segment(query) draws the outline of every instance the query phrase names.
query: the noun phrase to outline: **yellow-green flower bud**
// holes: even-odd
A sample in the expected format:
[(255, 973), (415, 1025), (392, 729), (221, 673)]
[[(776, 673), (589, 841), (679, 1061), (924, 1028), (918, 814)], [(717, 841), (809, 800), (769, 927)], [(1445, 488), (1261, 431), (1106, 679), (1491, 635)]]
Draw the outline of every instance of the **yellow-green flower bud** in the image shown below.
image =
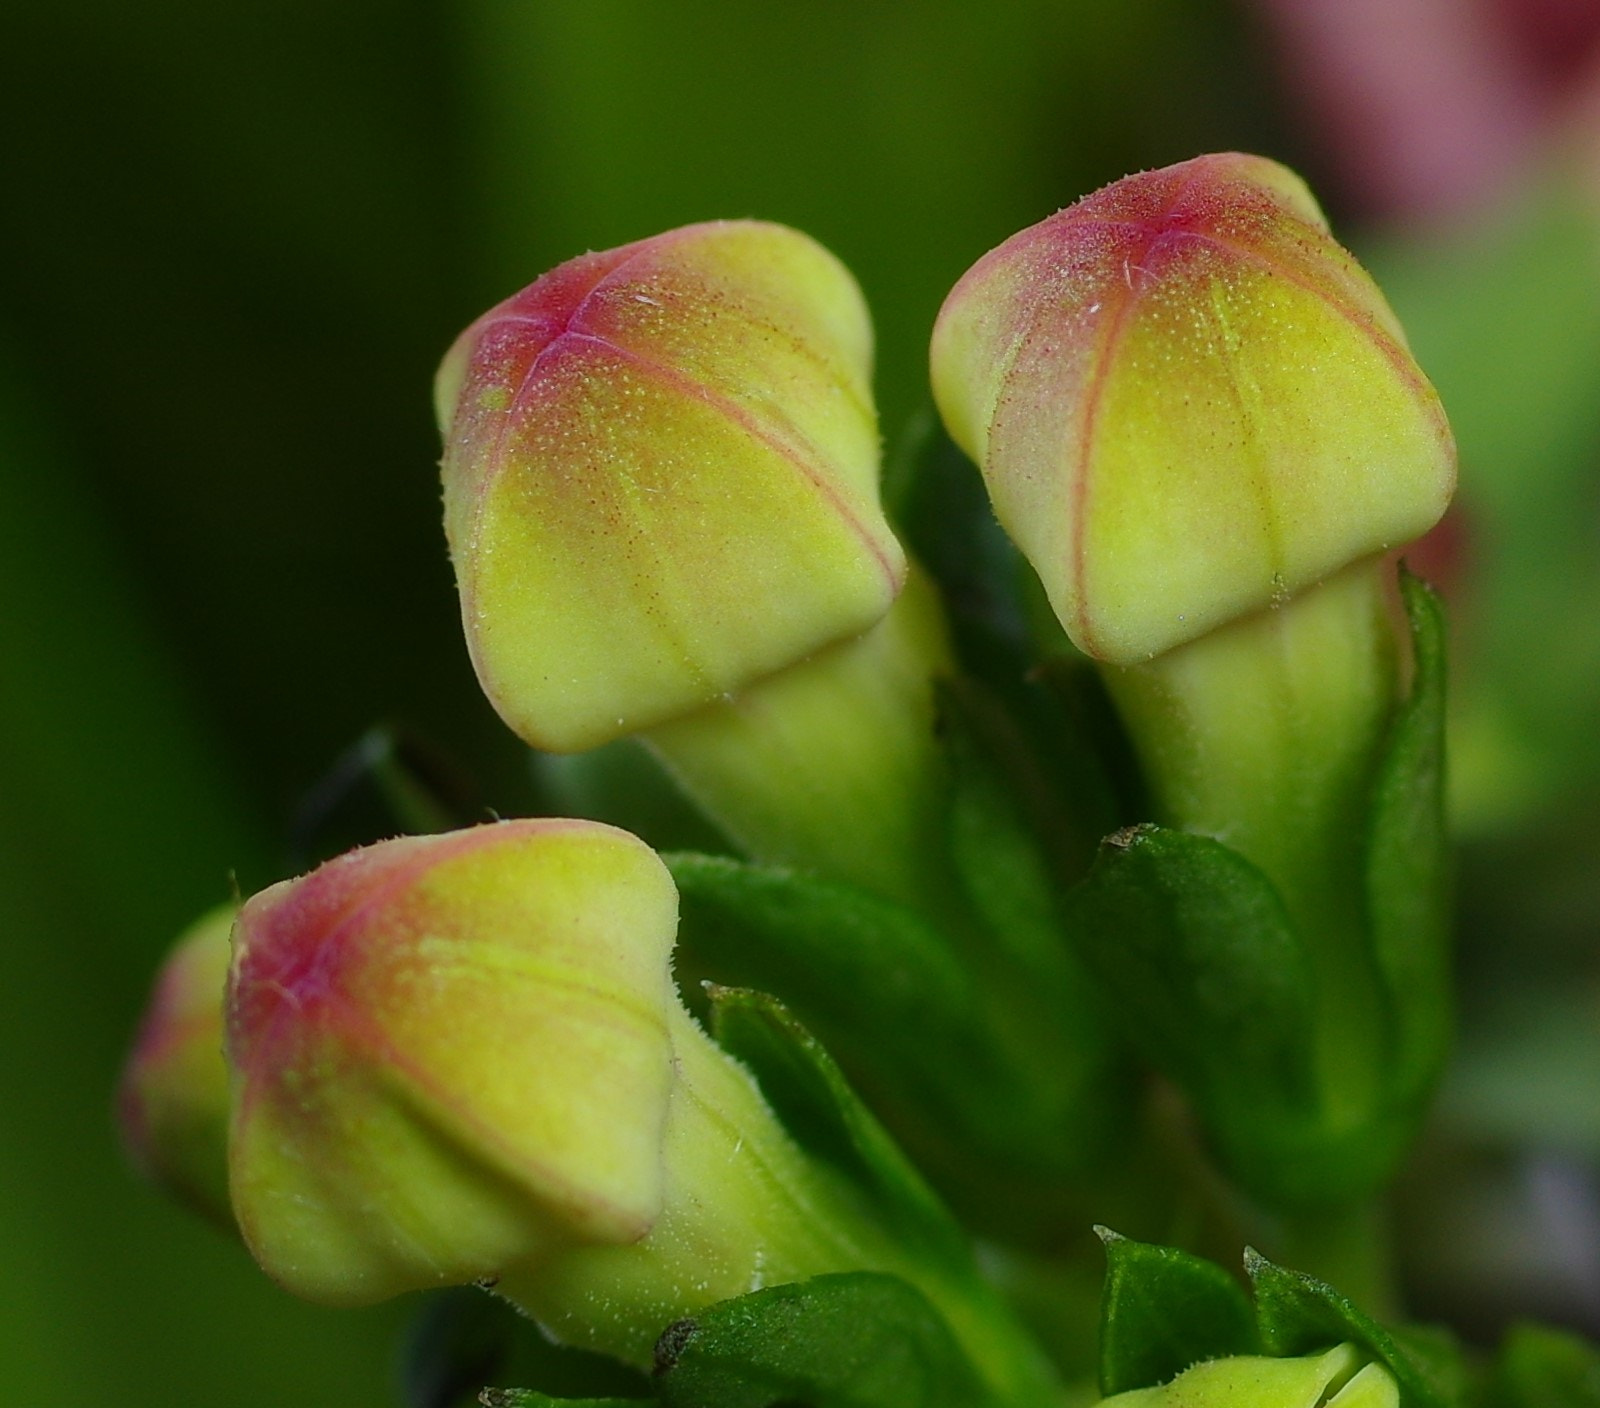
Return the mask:
[(249, 901), (238, 918), (228, 1004), (228, 1054), (236, 1085), (229, 1153), (233, 1202), (243, 1235), (262, 1266), (285, 1286), (314, 1300), (361, 1304), (417, 1287), (469, 1282), (569, 1243), (627, 1244), (644, 1236), (661, 1210), (664, 1193), (660, 1151), (672, 1080), (670, 953), (676, 924), (676, 890), (658, 858), (634, 837), (596, 823), (514, 821), (440, 836), (400, 839), (347, 854), (304, 878), (275, 885)]
[(1115, 665), (1142, 662), (1239, 617), (1272, 607), (1357, 561), (1417, 538), (1441, 517), (1455, 484), (1453, 443), (1435, 393), (1410, 356), (1399, 325), (1373, 282), (1332, 236), (1313, 198), (1295, 174), (1264, 158), (1231, 153), (1207, 156), (1116, 182), (1006, 241), (979, 261), (953, 289), (938, 319), (931, 348), (934, 395), (953, 438), (982, 466), (998, 517), (1037, 571), (1064, 628), (1080, 650)]
[[(906, 1246), (843, 1173), (805, 1153), (777, 1121), (751, 1074), (713, 1042), (680, 1004), (670, 971), (678, 899), (667, 869), (640, 840), (600, 823), (546, 819), (503, 822), (443, 835), (391, 840), (349, 854), (252, 898), (238, 915), (228, 987), (227, 1052), (234, 1079), (229, 1157), (233, 1203), (246, 1242), (266, 1270), (289, 1289), (320, 1302), (358, 1304), (441, 1284), (489, 1282), (559, 1339), (647, 1367), (659, 1335), (683, 1315), (763, 1287), (851, 1269), (895, 1272), (919, 1286), (997, 1382), (1038, 1386), (1038, 1357), (980, 1280)], [(1011, 1402), (1040, 1401), (1020, 1388)]]
[[(1307, 1075), (1278, 1060), (1282, 1118), (1222, 1119), (1208, 1093), (1228, 1081), (1164, 1047), (1159, 1056), (1212, 1114), (1211, 1133), (1235, 1177), (1274, 1206), (1324, 1207), (1365, 1197), (1394, 1165), (1444, 1053), (1441, 886), (1435, 873), (1399, 865), (1409, 891), (1378, 894), (1388, 855), (1370, 855), (1379, 789), (1406, 682), (1389, 552), (1436, 523), (1454, 489), (1454, 447), (1442, 410), (1377, 287), (1331, 236), (1314, 201), (1296, 175), (1263, 158), (1224, 153), (1129, 177), (1024, 231), (980, 260), (949, 295), (932, 339), (935, 397), (953, 436), (981, 465), (997, 514), (1035, 569), (1068, 636), (1097, 660), (1142, 765), (1155, 822), (1218, 841), (1254, 867), (1260, 935), (1280, 930), (1302, 971), (1273, 1002)], [(1411, 833), (1383, 831), (1383, 846), (1436, 855), (1437, 753), (1417, 746), (1410, 765)], [(1168, 941), (1236, 960), (1241, 952), (1200, 900), (1164, 919)], [(1220, 893), (1221, 872), (1184, 877), (1162, 872), (1188, 896)]]
[(520, 737), (548, 751), (580, 751), (699, 709), (869, 627), (889, 610), (906, 565), (878, 504), (878, 438), (870, 392), (871, 328), (859, 290), (842, 264), (809, 238), (781, 225), (733, 220), (695, 225), (566, 263), (481, 317), (457, 340), (438, 374), (435, 405), (444, 437), (445, 517), (471, 654), (488, 697)]
[(1241, 1356), (1202, 1362), (1185, 1371), (1167, 1384), (1124, 1392), (1101, 1401), (1116, 1408), (1399, 1408), (1399, 1392), (1394, 1379), (1380, 1363), (1364, 1363), (1353, 1345), (1344, 1344), (1322, 1354), (1296, 1358)]
[(225, 1151), (229, 1108), (229, 1077), (223, 1054), (223, 1000), (229, 961), (229, 936), (237, 906), (230, 903), (214, 909), (184, 932), (162, 966), (122, 1076), (117, 1099), (118, 1116), (126, 1148), (143, 1173), (195, 1209), (231, 1226)]

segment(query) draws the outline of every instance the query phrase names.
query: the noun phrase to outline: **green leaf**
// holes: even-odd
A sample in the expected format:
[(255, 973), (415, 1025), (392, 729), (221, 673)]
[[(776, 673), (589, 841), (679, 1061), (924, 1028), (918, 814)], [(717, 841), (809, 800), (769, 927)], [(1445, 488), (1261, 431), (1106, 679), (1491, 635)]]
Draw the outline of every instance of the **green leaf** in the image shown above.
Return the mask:
[(693, 853), (664, 856), (680, 892), (679, 979), (693, 1006), (700, 982), (780, 993), (795, 1013), (824, 1043), (875, 1105), (918, 1127), (933, 1127), (962, 1139), (974, 1120), (985, 1119), (1006, 1079), (976, 1003), (970, 975), (941, 935), (917, 914), (893, 902), (840, 883), (774, 867)]
[(1265, 1352), (1277, 1356), (1299, 1356), (1349, 1341), (1387, 1368), (1400, 1388), (1402, 1408), (1453, 1408), (1460, 1400), (1462, 1375), (1459, 1355), (1435, 1342), (1409, 1336), (1405, 1342), (1370, 1318), (1338, 1291), (1309, 1275), (1278, 1266), (1251, 1250), (1245, 1252), (1245, 1266), (1254, 1288), (1258, 1324)]
[(920, 1292), (896, 1276), (859, 1272), (825, 1276), (763, 1290), (718, 1304), (668, 1328), (657, 1348), (657, 1386), (664, 1408), (775, 1408), (779, 1405), (810, 1408), (980, 1408), (991, 1401), (945, 1323)]
[[(1049, 936), (1057, 952), (1047, 971), (1006, 968), (977, 953), (966, 963), (922, 917), (890, 901), (814, 876), (724, 858), (682, 854), (665, 857), (681, 895), (679, 979), (692, 1005), (702, 981), (779, 993), (921, 1163), (971, 1211), (1022, 1219), (1042, 1203), (1054, 1214), (1060, 1180), (1103, 1151), (1120, 1126), (1123, 1054), (1112, 1050), (1092, 1006), (1093, 991), (1056, 932)], [(974, 981), (973, 963), (983, 963), (986, 984)]]
[(1128, 1052), (1111, 1031), (1098, 988), (1072, 944), (1061, 901), (1070, 879), (1080, 878), (1089, 857), (1060, 798), (1069, 795), (1049, 758), (1035, 746), (1014, 709), (972, 680), (948, 681), (940, 691), (940, 732), (951, 776), (947, 829), (950, 854), (961, 888), (981, 922), (980, 951), (969, 955), (969, 963), (988, 978), (988, 1036), (995, 1046), (1011, 1053), (993, 1093), (982, 1091), (971, 1142), (1050, 1182), (1074, 1176), (1095, 1160), (1114, 1153), (1126, 1128)]
[(690, 852), (664, 855), (680, 894), (680, 944), (685, 962), (716, 983), (778, 992), (839, 1051), (849, 1050), (851, 1066), (922, 1069), (929, 1053), (971, 1046), (978, 1017), (968, 975), (941, 935), (916, 913), (893, 902), (840, 883), (780, 868)]
[(751, 1068), (768, 1102), (791, 1135), (810, 1152), (844, 1170), (873, 1200), (880, 1215), (906, 1246), (965, 1275), (971, 1274), (971, 1256), (964, 1234), (932, 1190), (850, 1088), (840, 1070), (822, 1047), (776, 998), (753, 990), (712, 988), (713, 1032), (723, 1048)]
[(1184, 1088), (1199, 1107), (1211, 1133), (1242, 1177), (1260, 1153), (1297, 1139), (1315, 1110), (1311, 1035), (1314, 1007), (1310, 960), (1281, 900), (1268, 878), (1251, 863), (1214, 839), (1145, 824), (1108, 837), (1087, 879), (1070, 893), (1068, 917), (1088, 966), (1107, 990), (1129, 1041)]
[(1369, 822), (1366, 876), (1371, 942), (1388, 1007), (1391, 1038), (1390, 1077), (1401, 1103), (1417, 1102), (1430, 1088), (1446, 1056), (1452, 1023), (1449, 903), (1449, 854), (1444, 817), (1445, 631), (1441, 607), (1435, 594), (1419, 579), (1403, 573), (1401, 591), (1411, 630), (1415, 669), (1410, 695), (1398, 710), (1377, 776)]
[(1481, 1408), (1600, 1408), (1600, 1348), (1574, 1335), (1536, 1325), (1518, 1325), (1508, 1333), (1490, 1375)]
[(939, 729), (951, 774), (947, 833), (953, 865), (962, 888), (995, 944), (1024, 967), (1050, 975), (1076, 963), (1069, 959), (1052, 873), (1041, 844), (1044, 817), (1052, 803), (1050, 786), (1020, 733), (998, 702), (972, 681), (947, 681), (939, 691)]
[(1099, 1227), (1108, 1262), (1103, 1298), (1100, 1343), (1100, 1385), (1103, 1396), (1164, 1383), (1194, 1364), (1206, 1359), (1261, 1353), (1261, 1343), (1251, 1302), (1236, 1279), (1215, 1263), (1172, 1248), (1133, 1241)]

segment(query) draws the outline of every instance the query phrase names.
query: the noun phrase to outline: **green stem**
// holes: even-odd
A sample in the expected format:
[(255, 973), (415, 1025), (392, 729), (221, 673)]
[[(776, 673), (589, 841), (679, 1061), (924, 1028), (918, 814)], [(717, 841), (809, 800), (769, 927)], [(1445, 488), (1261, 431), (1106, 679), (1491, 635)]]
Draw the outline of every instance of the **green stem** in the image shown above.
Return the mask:
[(776, 1120), (747, 1071), (727, 1057), (680, 1008), (671, 1019), (677, 1075), (664, 1133), (665, 1199), (649, 1235), (629, 1246), (565, 1246), (503, 1275), (495, 1288), (559, 1338), (648, 1369), (657, 1338), (670, 1323), (708, 1305), (760, 1289), (828, 1273), (863, 1270), (895, 1273), (921, 1290), (946, 1321), (1002, 1404), (1036, 1408), (1058, 1402), (1061, 1389), (1041, 1351), (974, 1269), (965, 1275), (914, 1257), (873, 1212), (853, 1184), (803, 1152)]
[(934, 679), (951, 667), (941, 606), (932, 585), (914, 570), (901, 596), (884, 621), (857, 639), (832, 647), (723, 701), (649, 730), (644, 738), (692, 798), (755, 859), (819, 872), (921, 909), (936, 911), (949, 883), (946, 868), (938, 863), (945, 769), (934, 734)]
[(1376, 761), (1399, 691), (1389, 567), (1371, 558), (1284, 604), (1241, 620), (1137, 667), (1106, 670), (1107, 679), (1145, 767), (1163, 822), (1221, 840), (1258, 866), (1273, 881), (1306, 941), (1317, 994), (1315, 1046), (1323, 1125), (1329, 1132), (1364, 1125), (1381, 1098), (1384, 1052), (1380, 992), (1366, 931), (1364, 867), (1365, 816)]

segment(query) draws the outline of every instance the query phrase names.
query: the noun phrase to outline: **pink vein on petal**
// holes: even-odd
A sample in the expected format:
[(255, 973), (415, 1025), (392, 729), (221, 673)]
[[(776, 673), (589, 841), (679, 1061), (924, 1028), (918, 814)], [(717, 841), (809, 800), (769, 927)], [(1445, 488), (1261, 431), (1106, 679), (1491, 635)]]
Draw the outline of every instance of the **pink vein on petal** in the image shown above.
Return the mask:
[[(599, 334), (584, 331), (580, 325), (599, 294), (623, 279), (640, 259), (661, 249), (667, 240), (656, 238), (610, 268), (582, 297), (565, 319), (565, 326), (545, 344), (531, 361), (510, 402), (513, 406), (520, 401), (545, 361), (559, 345), (578, 338), (598, 343), (619, 356), (657, 373), (706, 404), (716, 408), (797, 467), (852, 528), (877, 563), (892, 594), (898, 591), (900, 580), (893, 563), (858, 517), (848, 509), (832, 486), (796, 458), (793, 448), (760, 427), (743, 408), (672, 368), (631, 349), (626, 349)], [(477, 542), (490, 476), (479, 478), (472, 518), (471, 541)], [(541, 321), (527, 314), (508, 310), (497, 317), (492, 314), (483, 325), (484, 331), (502, 321), (534, 324)], [(511, 425), (510, 414), (504, 415), (496, 434), (490, 462), (497, 463)]]
[[(494, 827), (474, 827), (436, 839), (431, 845), (412, 847), (413, 854), (393, 866), (376, 885), (363, 893), (359, 888), (333, 922), (315, 939), (312, 954), (329, 952), (347, 932), (374, 909), (417, 880), (422, 873), (479, 845), (509, 842), (531, 833), (542, 835), (570, 830), (582, 824), (564, 819), (535, 819), (531, 825), (527, 822), (514, 823), (517, 835), (486, 836)], [(305, 945), (299, 934), (282, 934), (275, 929), (266, 938), (266, 945), (278, 960), (271, 975), (249, 974), (252, 984), (275, 986), (284, 997), (268, 1018), (265, 1029), (252, 1032), (252, 1051), (272, 1046), (286, 1017), (300, 1007), (291, 985), (280, 980), (279, 974), (295, 965), (291, 958)], [(352, 1012), (337, 990), (326, 993), (328, 1004), (344, 1018)], [(257, 1082), (246, 1080), (243, 1104), (252, 1104)], [(252, 967), (248, 952), (241, 966), (241, 977)], [(285, 925), (287, 919), (271, 911), (267, 917)], [(299, 883), (317, 883), (316, 871)], [(322, 884), (333, 885), (334, 877), (324, 876)], [(286, 949), (291, 962), (282, 962)], [(284, 903), (294, 903), (292, 895)]]
[[(1079, 426), (1077, 461), (1070, 483), (1071, 553), (1070, 570), (1077, 598), (1079, 625), (1084, 650), (1093, 655), (1097, 646), (1096, 633), (1090, 616), (1086, 586), (1085, 512), (1090, 490), (1090, 465), (1104, 397), (1116, 351), (1126, 331), (1147, 280), (1132, 284), (1108, 278), (1115, 306), (1094, 358)], [(1143, 247), (1127, 258), (1130, 264), (1142, 263), (1159, 236), (1147, 232)]]
[[(899, 578), (892, 561), (875, 540), (861, 519), (851, 510), (825, 476), (806, 464), (796, 452), (796, 447), (765, 427), (745, 408), (724, 394), (714, 390), (677, 369), (636, 350), (623, 347), (598, 334), (574, 330), (562, 337), (596, 343), (623, 360), (656, 374), (675, 389), (717, 411), (795, 467), (811, 486), (819, 492), (856, 534), (878, 565), (892, 593), (899, 588)], [(805, 439), (796, 431), (796, 439)]]

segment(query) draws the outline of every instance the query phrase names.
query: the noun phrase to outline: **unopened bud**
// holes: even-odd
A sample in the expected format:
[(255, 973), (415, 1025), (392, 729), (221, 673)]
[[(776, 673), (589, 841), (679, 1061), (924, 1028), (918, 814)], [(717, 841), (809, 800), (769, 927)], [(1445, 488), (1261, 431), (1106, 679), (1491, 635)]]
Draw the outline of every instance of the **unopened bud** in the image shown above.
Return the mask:
[(766, 1286), (849, 1270), (889, 1270), (919, 1285), (999, 1382), (1023, 1381), (1032, 1404), (1042, 1367), (986, 1286), (901, 1239), (840, 1170), (807, 1154), (778, 1122), (751, 1073), (715, 1044), (680, 1003), (669, 970), (678, 899), (667, 869), (642, 842), (607, 825), (528, 819), (368, 846), (254, 897), (238, 916), (228, 1000), (228, 1056), (235, 1078), (229, 1161), (234, 1205), (246, 1242), (267, 1271), (293, 1292), (328, 1303), (358, 1304), (437, 1284), (490, 1283), (559, 1339), (646, 1367), (664, 1329), (704, 1306)]
[(236, 1084), (229, 1159), (234, 1207), (247, 1244), (269, 1273), (296, 1293), (327, 1302), (364, 1304), (412, 1288), (469, 1282), (569, 1243), (626, 1244), (646, 1235), (664, 1197), (661, 1143), (672, 1077), (670, 953), (676, 924), (676, 892), (654, 853), (628, 834), (593, 823), (533, 819), (443, 835), (395, 840), (349, 853), (302, 879), (273, 886), (247, 903), (238, 919), (228, 1005), (228, 1053)]
[(980, 260), (958, 283), (941, 311), (931, 347), (934, 394), (951, 435), (982, 467), (998, 517), (1035, 568), (1066, 631), (1082, 651), (1113, 664), (1139, 663), (1241, 616), (1276, 606), (1352, 563), (1413, 540), (1440, 519), (1454, 487), (1454, 445), (1435, 393), (1412, 359), (1399, 325), (1373, 282), (1332, 236), (1312, 197), (1295, 174), (1264, 158), (1222, 153), (1122, 179), (1010, 239)]
[(879, 447), (870, 390), (871, 329), (859, 289), (842, 265), (810, 238), (780, 225), (735, 220), (695, 225), (566, 263), (481, 317), (457, 340), (437, 376), (436, 408), (444, 436), (445, 515), (468, 641), (482, 685), (502, 717), (529, 743), (556, 752), (585, 750), (698, 709), (868, 628), (883, 616), (900, 588), (906, 565), (878, 501)]

